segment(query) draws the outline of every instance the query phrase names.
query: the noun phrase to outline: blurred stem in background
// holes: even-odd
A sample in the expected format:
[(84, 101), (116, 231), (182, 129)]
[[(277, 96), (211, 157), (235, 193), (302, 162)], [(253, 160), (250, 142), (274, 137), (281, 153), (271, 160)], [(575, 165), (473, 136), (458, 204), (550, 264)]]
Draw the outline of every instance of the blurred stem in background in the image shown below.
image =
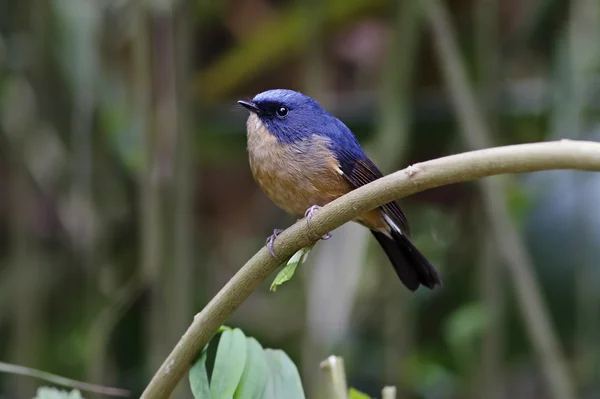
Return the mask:
[[(481, 299), (487, 316), (487, 320), (483, 340), (479, 372), (475, 372), (470, 383), (473, 389), (471, 397), (484, 397), (488, 399), (500, 399), (504, 397), (504, 372), (503, 367), (504, 361), (505, 297), (506, 288), (504, 270), (500, 266), (498, 248), (493, 243), (494, 237), (489, 233), (490, 229), (489, 221), (485, 221), (481, 227), (479, 248), (481, 253), (477, 264)], [(478, 74), (478, 92), (479, 104), (482, 104), (482, 113), (487, 121), (491, 133), (494, 134), (498, 129), (499, 116), (500, 83), (502, 79), (500, 74), (501, 66), (499, 31), (499, 0), (483, 0), (474, 5), (474, 28), (476, 67)]]
[[(35, 221), (32, 215), (40, 203), (30, 173), (27, 154), (34, 142), (40, 125), (38, 100), (28, 76), (43, 76), (44, 58), (22, 59), (23, 54), (15, 52), (7, 56), (14, 57), (17, 66), (4, 87), (6, 96), (0, 119), (11, 149), (10, 154), (9, 200), (10, 214), (9, 240), (10, 244), (9, 267), (12, 286), (9, 289), (13, 323), (10, 340), (9, 355), (14, 363), (35, 367), (39, 365), (40, 359), (41, 339), (44, 329), (42, 318), (42, 306), (46, 290), (43, 267), (40, 262), (44, 257), (32, 228)], [(49, 13), (44, 4), (37, 4), (35, 12), (30, 12), (25, 6), (19, 10), (26, 27), (20, 39), (26, 39), (39, 50), (44, 42), (44, 34)], [(7, 387), (9, 397), (30, 397), (35, 391), (35, 382), (28, 379), (16, 378)]]
[[(175, 170), (173, 196), (174, 224), (173, 222), (172, 247), (173, 253), (172, 262), (166, 265), (168, 271), (167, 320), (169, 330), (167, 340), (169, 347), (176, 344), (194, 316), (192, 286), (194, 279), (193, 269), (195, 265), (194, 246), (198, 244), (194, 232), (194, 215), (193, 211), (194, 181), (192, 174), (192, 155), (191, 136), (193, 132), (191, 117), (191, 92), (189, 88), (192, 50), (190, 43), (192, 28), (194, 2), (182, 0), (175, 3), (169, 17), (165, 16), (164, 24), (170, 24), (172, 53), (175, 64), (171, 73), (177, 78), (171, 82), (177, 95), (173, 99), (176, 117), (176, 146), (174, 166)], [(189, 398), (187, 384), (181, 384), (176, 392), (174, 397)]]
[[(13, 295), (11, 299), (12, 305), (13, 329), (11, 343), (11, 358), (14, 363), (35, 367), (39, 364), (39, 348), (41, 328), (40, 311), (41, 298), (37, 276), (39, 272), (37, 256), (37, 245), (30, 231), (30, 217), (34, 204), (34, 196), (29, 175), (24, 160), (24, 150), (37, 120), (35, 99), (33, 89), (23, 77), (14, 77), (9, 84), (13, 103), (5, 111), (2, 123), (7, 135), (11, 140), (12, 148), (10, 160), (11, 176), (9, 192), (10, 196), (11, 219), (10, 228), (10, 268), (14, 270), (14, 278), (13, 282), (18, 289), (10, 289)], [(35, 390), (35, 382), (29, 379), (16, 378), (8, 390), (11, 397), (21, 398), (30, 397)]]
[[(49, 333), (50, 327), (44, 324), (45, 307), (50, 285), (61, 277), (61, 265), (51, 260), (51, 253), (46, 250), (37, 234), (41, 223), (36, 217), (46, 211), (43, 202), (54, 197), (57, 209), (66, 203), (65, 195), (58, 190), (59, 177), (63, 175), (66, 153), (57, 133), (42, 117), (43, 96), (39, 95), (32, 82), (39, 84), (43, 82), (48, 60), (47, 41), (52, 14), (48, 3), (36, 3), (33, 12), (24, 7), (22, 21), (26, 26), (20, 34), (12, 34), (10, 50), (5, 54), (12, 67), (1, 81), (3, 105), (0, 109), (0, 125), (6, 135), (8, 158), (9, 180), (7, 192), (10, 224), (9, 233), (10, 247), (9, 262), (0, 282), (1, 299), (0, 318), (12, 308), (13, 325), (10, 340), (10, 358), (22, 365), (37, 366), (45, 354), (42, 350), (42, 336)], [(35, 391), (35, 382), (15, 376), (6, 387), (9, 397), (31, 397)], [(34, 57), (25, 57), (27, 45), (32, 45)]]
[[(378, 109), (378, 134), (367, 150), (384, 175), (403, 164), (407, 151), (409, 131), (412, 113), (411, 103), (414, 72), (423, 23), (423, 13), (418, 0), (408, 0), (392, 3), (391, 34), (389, 40), (380, 83)], [(377, 270), (385, 268), (385, 272), (379, 274), (380, 293), (385, 295), (383, 321), (383, 375), (385, 383), (400, 386), (398, 397), (402, 398), (404, 390), (399, 380), (403, 374), (402, 366), (406, 358), (414, 347), (415, 318), (414, 313), (414, 298), (410, 298), (411, 293), (402, 286), (391, 271), (388, 260), (381, 251), (374, 257), (381, 266)]]
[[(586, 116), (585, 109), (592, 99), (590, 88), (600, 66), (600, 51), (598, 44), (600, 37), (600, 6), (596, 0), (572, 0), (570, 8), (570, 12), (563, 43), (567, 46), (559, 49), (559, 56), (562, 60), (558, 62), (559, 67), (566, 64), (565, 73), (558, 77), (559, 82), (563, 82), (564, 94), (556, 99), (556, 130), (553, 134), (562, 138), (585, 139), (591, 129)], [(600, 376), (599, 368), (600, 354), (597, 343), (600, 332), (600, 294), (597, 288), (598, 262), (593, 257), (593, 225), (590, 221), (589, 214), (597, 205), (597, 199), (591, 198), (590, 175), (583, 173), (572, 173), (571, 185), (576, 199), (575, 219), (577, 224), (576, 290), (577, 300), (575, 335), (575, 367), (578, 384), (582, 390), (592, 388)]]
[[(147, 161), (144, 182), (148, 190), (147, 194), (146, 215), (150, 221), (144, 234), (145, 259), (144, 263), (149, 291), (149, 351), (151, 358), (150, 367), (155, 370), (171, 348), (179, 339), (193, 317), (191, 292), (192, 276), (192, 194), (189, 110), (189, 94), (187, 88), (190, 49), (186, 39), (190, 28), (190, 3), (182, 1), (177, 2), (166, 1), (151, 1), (150, 28), (152, 63), (152, 96), (154, 103), (151, 126), (147, 131)], [(175, 397), (189, 397), (183, 385), (175, 393)]]
[[(100, 32), (100, 16), (103, 10), (101, 4), (92, 0), (83, 0), (75, 7), (59, 0), (55, 2), (55, 13), (67, 31), (69, 27), (78, 34), (70, 37), (69, 51), (63, 49), (64, 57), (63, 62), (70, 65), (65, 67), (69, 77), (70, 87), (73, 99), (73, 108), (70, 118), (70, 150), (69, 155), (70, 169), (69, 208), (64, 210), (67, 217), (72, 242), (87, 278), (86, 297), (83, 301), (82, 311), (88, 316), (94, 313), (98, 289), (99, 274), (102, 263), (100, 247), (99, 226), (103, 219), (97, 215), (93, 197), (93, 165), (94, 161), (93, 144), (93, 120), (97, 97), (96, 85), (100, 60), (98, 47)], [(65, 48), (68, 43), (62, 43)]]
[[(484, 179), (479, 181), (486, 213), (495, 243), (499, 246), (499, 251), (513, 278), (524, 322), (530, 335), (530, 339), (540, 358), (541, 367), (545, 375), (549, 394), (553, 399), (575, 399), (575, 391), (562, 353), (545, 305), (527, 252), (508, 210), (500, 181), (491, 179)], [(471, 149), (491, 147), (491, 136), (478, 108), (460, 59), (456, 38), (448, 12), (443, 3), (437, 0), (432, 0), (429, 17), (437, 52), (443, 71), (446, 85), (463, 134), (465, 145)]]
[(147, 348), (146, 355), (148, 360), (146, 373), (150, 373), (158, 367), (166, 347), (163, 333), (164, 321), (163, 293), (161, 279), (164, 251), (162, 195), (161, 187), (162, 181), (159, 161), (160, 157), (158, 134), (168, 122), (158, 116), (160, 110), (154, 110), (152, 106), (153, 93), (152, 86), (152, 70), (155, 65), (151, 56), (152, 33), (151, 26), (151, 9), (148, 1), (136, 0), (135, 5), (133, 23), (133, 54), (134, 98), (135, 106), (134, 123), (141, 135), (144, 149), (142, 167), (139, 177), (141, 213), (140, 217), (141, 257), (141, 271), (146, 292), (146, 328)]
[[(158, 0), (149, 3), (150, 39), (151, 57), (153, 110), (151, 119), (152, 126), (148, 129), (146, 177), (151, 188), (148, 210), (150, 218), (153, 222), (149, 227), (148, 237), (143, 241), (152, 248), (152, 261), (147, 257), (145, 264), (148, 268), (149, 276), (149, 349), (152, 370), (158, 368), (162, 360), (181, 335), (182, 331), (176, 334), (179, 309), (172, 311), (171, 306), (176, 306), (175, 302), (178, 276), (187, 265), (175, 265), (174, 260), (181, 260), (174, 250), (179, 234), (171, 234), (174, 223), (180, 223), (173, 202), (175, 192), (175, 206), (180, 205), (177, 187), (179, 182), (175, 183), (175, 163), (178, 141), (182, 135), (179, 126), (176, 61), (175, 47), (174, 6), (170, 0)], [(177, 390), (176, 397), (182, 397), (183, 392)], [(182, 287), (184, 295), (190, 291)]]
[(87, 377), (92, 381), (101, 381), (104, 377), (109, 357), (106, 352), (106, 344), (112, 330), (112, 324), (99, 324), (94, 316), (98, 311), (98, 295), (101, 291), (102, 272), (106, 272), (106, 248), (102, 248), (106, 244), (107, 218), (100, 214), (99, 200), (94, 196), (95, 183), (93, 166), (95, 162), (94, 141), (94, 114), (97, 106), (100, 59), (101, 15), (105, 8), (101, 3), (90, 0), (79, 1), (76, 6), (60, 0), (51, 1), (53, 14), (51, 21), (57, 21), (60, 28), (56, 28), (58, 39), (55, 45), (60, 53), (60, 64), (73, 101), (73, 108), (70, 114), (67, 163), (70, 168), (67, 172), (69, 184), (64, 203), (58, 210), (68, 233), (74, 258), (85, 279), (80, 309), (82, 319), (86, 324), (99, 328), (93, 330), (88, 327), (88, 338), (85, 357)]

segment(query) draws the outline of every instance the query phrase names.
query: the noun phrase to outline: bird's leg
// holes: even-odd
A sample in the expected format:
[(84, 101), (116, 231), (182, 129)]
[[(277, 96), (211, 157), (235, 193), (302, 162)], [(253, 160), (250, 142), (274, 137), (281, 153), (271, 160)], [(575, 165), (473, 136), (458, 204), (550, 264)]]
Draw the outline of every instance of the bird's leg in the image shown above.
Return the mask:
[[(305, 215), (305, 216), (307, 220), (307, 224), (309, 224), (313, 216), (315, 211), (319, 210), (321, 207), (317, 205), (313, 205), (306, 210)], [(322, 240), (326, 240), (330, 238), (332, 236), (330, 232), (327, 233), (321, 237)]]
[(276, 238), (283, 230), (281, 229), (274, 229), (273, 232), (273, 234), (267, 238), (266, 243), (268, 249), (272, 257), (276, 257), (275, 256), (273, 248), (273, 244)]

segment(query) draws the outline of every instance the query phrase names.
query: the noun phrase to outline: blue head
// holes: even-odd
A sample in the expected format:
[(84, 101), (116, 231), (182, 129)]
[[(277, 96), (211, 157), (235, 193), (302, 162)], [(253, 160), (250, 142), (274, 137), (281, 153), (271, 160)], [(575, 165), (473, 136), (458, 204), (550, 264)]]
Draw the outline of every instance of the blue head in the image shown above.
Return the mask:
[(309, 136), (315, 134), (323, 123), (329, 121), (332, 117), (329, 113), (322, 108), (315, 100), (296, 91), (280, 89), (274, 89), (257, 94), (250, 102), (240, 101), (238, 103), (246, 108), (257, 116), (271, 134), (277, 137), (278, 141), (287, 143), (296, 141)]
[(237, 101), (241, 105), (255, 113), (270, 133), (277, 137), (278, 141), (287, 143), (296, 141), (314, 134), (322, 135), (325, 126), (335, 124), (336, 119), (325, 110), (313, 99), (296, 91), (281, 89), (274, 89), (257, 94), (250, 102), (244, 101)]
[(295, 91), (282, 89), (273, 89), (258, 94), (250, 101), (238, 101), (238, 103), (257, 116), (260, 121), (272, 135), (274, 135), (280, 143), (291, 143), (316, 135), (326, 137), (330, 139), (333, 151), (337, 154), (344, 152), (355, 158), (362, 158), (366, 157), (356, 138), (346, 125), (323, 109), (315, 100), (301, 93)]

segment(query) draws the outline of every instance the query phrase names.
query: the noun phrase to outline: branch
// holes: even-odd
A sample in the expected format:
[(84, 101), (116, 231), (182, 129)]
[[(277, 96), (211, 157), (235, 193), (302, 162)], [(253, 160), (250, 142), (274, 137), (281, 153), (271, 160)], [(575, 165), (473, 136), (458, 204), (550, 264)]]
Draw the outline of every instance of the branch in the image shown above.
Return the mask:
[(304, 219), (296, 223), (279, 235), (274, 246), (276, 257), (271, 257), (268, 250), (264, 247), (244, 265), (201, 312), (195, 316), (194, 321), (159, 369), (142, 395), (142, 399), (166, 398), (189, 369), (202, 348), (207, 344), (218, 329), (249, 295), (281, 264), (298, 250), (313, 243), (320, 237), (363, 213), (391, 201), (432, 188), (505, 173), (519, 173), (559, 169), (572, 169), (592, 171), (600, 171), (600, 142), (562, 140), (553, 142), (526, 144), (493, 148), (453, 155), (413, 165), (365, 185), (326, 205), (314, 215), (309, 226)]
[(124, 389), (108, 387), (78, 381), (67, 378), (39, 370), (12, 364), (0, 362), (0, 372), (32, 377), (47, 381), (54, 384), (90, 392), (97, 393), (109, 396), (127, 397), (130, 396), (130, 392)]

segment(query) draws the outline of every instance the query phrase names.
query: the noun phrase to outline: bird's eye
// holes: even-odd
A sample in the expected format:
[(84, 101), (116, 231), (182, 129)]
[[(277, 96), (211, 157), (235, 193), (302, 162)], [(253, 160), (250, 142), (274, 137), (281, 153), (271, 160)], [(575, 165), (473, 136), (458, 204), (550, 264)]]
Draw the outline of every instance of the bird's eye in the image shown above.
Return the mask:
[(287, 116), (288, 112), (289, 112), (287, 107), (282, 106), (278, 108), (276, 112), (279, 117), (283, 117)]

